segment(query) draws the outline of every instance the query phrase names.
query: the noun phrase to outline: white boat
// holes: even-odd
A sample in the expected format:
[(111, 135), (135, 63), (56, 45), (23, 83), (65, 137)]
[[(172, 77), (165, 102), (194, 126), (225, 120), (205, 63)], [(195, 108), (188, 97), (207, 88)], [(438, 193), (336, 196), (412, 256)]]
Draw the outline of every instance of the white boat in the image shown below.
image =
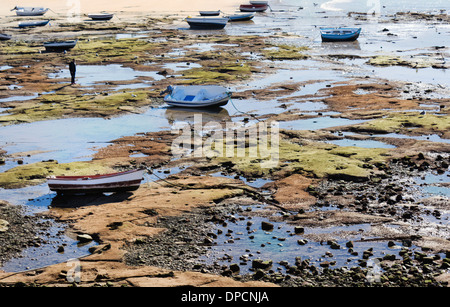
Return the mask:
[(71, 49), (75, 47), (77, 43), (77, 40), (71, 40), (67, 41), (56, 41), (46, 42), (43, 44), (47, 51), (62, 51)]
[(114, 14), (106, 13), (97, 13), (95, 14), (88, 14), (88, 17), (92, 19), (93, 20), (109, 20), (113, 18)]
[(250, 4), (255, 5), (268, 5), (268, 1), (250, 1), (249, 0)]
[(44, 15), (49, 9), (50, 8), (38, 7), (20, 7), (17, 6), (11, 10), (16, 10), (16, 14), (19, 16), (37, 16)]
[(220, 17), (214, 18), (216, 17), (187, 17), (186, 20), (190, 26), (191, 29), (223, 29), (226, 25), (229, 19), (228, 18)]
[(40, 20), (38, 21), (32, 21), (22, 22), (18, 24), (19, 28), (31, 27), (44, 26), (48, 24), (50, 20)]
[(55, 176), (47, 177), (47, 183), (50, 190), (58, 193), (59, 194), (81, 194), (92, 193), (115, 192), (133, 191), (139, 188), (145, 170), (141, 169), (132, 170), (108, 174), (83, 176)]
[(198, 108), (215, 107), (226, 105), (231, 97), (231, 93), (224, 87), (215, 85), (195, 85), (191, 86), (170, 86), (160, 94), (169, 93), (164, 98), (164, 100), (168, 105), (180, 107)]

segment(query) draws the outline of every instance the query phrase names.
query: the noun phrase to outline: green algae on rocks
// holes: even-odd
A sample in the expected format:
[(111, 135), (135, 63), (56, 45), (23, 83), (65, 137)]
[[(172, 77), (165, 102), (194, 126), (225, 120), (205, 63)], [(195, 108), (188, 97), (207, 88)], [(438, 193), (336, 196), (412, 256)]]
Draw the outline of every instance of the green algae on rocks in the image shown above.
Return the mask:
[(414, 135), (433, 134), (437, 134), (445, 138), (450, 138), (450, 120), (448, 115), (423, 114), (418, 112), (406, 112), (402, 113), (397, 113), (389, 114), (382, 118), (375, 119), (367, 122), (351, 126), (349, 130), (384, 134), (389, 133), (405, 133)]
[(98, 94), (82, 94), (72, 91), (42, 95), (35, 99), (15, 105), (7, 111), (9, 114), (0, 117), (0, 121), (3, 125), (12, 124), (19, 122), (31, 122), (43, 120), (57, 119), (65, 117), (106, 117), (132, 111), (140, 107), (148, 106), (157, 100), (150, 98), (148, 91), (138, 90), (134, 91), (117, 92)]
[(309, 48), (304, 46), (299, 47), (295, 46), (287, 45), (277, 45), (274, 49), (270, 48), (272, 49), (263, 50), (263, 52), (264, 56), (268, 59), (275, 60), (297, 60), (304, 59), (308, 58), (308, 55), (307, 55), (302, 52), (309, 50)]
[(302, 137), (302, 131), (293, 131), (289, 130), (289, 135), (280, 134), (279, 144), (278, 148), (273, 147), (270, 141), (267, 147), (272, 155), (267, 157), (254, 157), (249, 154), (249, 142), (238, 139), (236, 143), (246, 144), (245, 151), (245, 155), (229, 157), (222, 155), (218, 155), (212, 158), (213, 163), (224, 165), (231, 165), (233, 171), (246, 177), (264, 177), (281, 178), (296, 173), (316, 178), (332, 178), (361, 181), (368, 180), (372, 176), (377, 176), (381, 171), (377, 169), (377, 166), (382, 166), (390, 157), (388, 149), (378, 148), (342, 147), (335, 145), (306, 139)]

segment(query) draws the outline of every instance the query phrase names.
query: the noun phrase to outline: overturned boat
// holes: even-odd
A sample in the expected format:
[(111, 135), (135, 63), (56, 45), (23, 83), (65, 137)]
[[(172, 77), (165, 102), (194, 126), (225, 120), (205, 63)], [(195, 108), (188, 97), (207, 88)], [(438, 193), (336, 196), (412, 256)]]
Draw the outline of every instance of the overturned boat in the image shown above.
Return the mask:
[(50, 190), (58, 193), (59, 194), (84, 194), (110, 192), (118, 192), (133, 191), (138, 189), (141, 183), (145, 169), (135, 169), (133, 170), (99, 175), (77, 176), (55, 176), (47, 177), (47, 183)]
[(215, 85), (195, 85), (191, 86), (170, 86), (160, 94), (169, 93), (164, 97), (164, 101), (171, 106), (195, 108), (216, 107), (226, 105), (231, 97), (231, 93), (224, 87)]

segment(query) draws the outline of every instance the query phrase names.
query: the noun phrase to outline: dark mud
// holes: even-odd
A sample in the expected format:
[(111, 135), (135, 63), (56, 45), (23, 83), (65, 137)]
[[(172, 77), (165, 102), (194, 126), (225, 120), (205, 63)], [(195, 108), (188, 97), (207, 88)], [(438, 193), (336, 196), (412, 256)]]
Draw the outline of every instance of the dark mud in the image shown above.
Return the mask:
[(20, 257), (23, 250), (30, 247), (38, 247), (47, 242), (43, 238), (47, 231), (51, 226), (51, 222), (34, 215), (27, 214), (25, 208), (20, 206), (8, 204), (9, 203), (0, 200), (0, 265), (13, 258)]

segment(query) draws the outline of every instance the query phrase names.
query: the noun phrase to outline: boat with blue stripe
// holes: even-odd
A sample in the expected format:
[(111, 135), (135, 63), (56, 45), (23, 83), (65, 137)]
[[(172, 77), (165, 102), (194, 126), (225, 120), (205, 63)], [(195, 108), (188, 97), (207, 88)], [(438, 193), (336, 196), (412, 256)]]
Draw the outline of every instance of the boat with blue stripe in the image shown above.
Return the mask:
[(352, 41), (356, 40), (359, 36), (361, 31), (361, 28), (350, 28), (341, 27), (337, 28), (321, 28), (320, 30), (322, 41), (325, 42), (348, 41)]

